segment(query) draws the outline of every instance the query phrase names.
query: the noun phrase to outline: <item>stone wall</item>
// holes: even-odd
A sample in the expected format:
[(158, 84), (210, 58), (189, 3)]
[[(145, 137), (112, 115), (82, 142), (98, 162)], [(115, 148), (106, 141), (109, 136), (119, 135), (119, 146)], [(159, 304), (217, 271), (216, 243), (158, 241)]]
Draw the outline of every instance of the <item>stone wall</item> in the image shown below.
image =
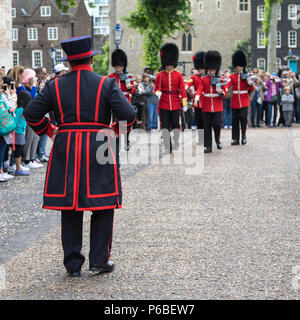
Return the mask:
[[(199, 3), (195, 0), (191, 0), (192, 10), (192, 16), (194, 24), (190, 29), (193, 41), (191, 52), (182, 52), (182, 32), (176, 32), (171, 39), (164, 40), (176, 43), (181, 50), (180, 61), (192, 61), (192, 57), (196, 51), (203, 50), (205, 51), (214, 49), (220, 51), (223, 57), (223, 69), (228, 67), (231, 63), (231, 58), (234, 48), (239, 40), (243, 40), (251, 36), (251, 15), (250, 0), (248, 11), (239, 11), (239, 0), (221, 0), (221, 10), (217, 9), (217, 0), (202, 0), (202, 10)], [(111, 0), (110, 4), (111, 32), (119, 20), (124, 31), (123, 38), (120, 48), (127, 52), (129, 63), (128, 71), (132, 73), (140, 73), (143, 68), (143, 63), (142, 58), (143, 54), (142, 45), (143, 39), (135, 30), (128, 28), (125, 22), (120, 17), (128, 15), (129, 11), (134, 10), (136, 4), (136, 0)], [(189, 75), (192, 64), (186, 64), (186, 73)], [(113, 36), (111, 36), (111, 48), (115, 48), (113, 40)], [(176, 68), (182, 71), (182, 67)]]
[(6, 66), (6, 70), (7, 70), (12, 67), (12, 41), (11, 37), (12, 33), (12, 29), (11, 6), (11, 0), (1, 0), (0, 3), (0, 65)]

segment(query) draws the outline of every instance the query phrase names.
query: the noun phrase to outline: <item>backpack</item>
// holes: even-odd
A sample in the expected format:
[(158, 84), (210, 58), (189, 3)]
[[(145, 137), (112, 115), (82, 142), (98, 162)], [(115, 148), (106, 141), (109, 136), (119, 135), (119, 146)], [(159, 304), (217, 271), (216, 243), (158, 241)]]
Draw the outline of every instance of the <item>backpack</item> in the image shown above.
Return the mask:
[(16, 129), (16, 124), (13, 113), (11, 112), (10, 111), (6, 103), (2, 100), (0, 95), (0, 136), (5, 136), (12, 132)]

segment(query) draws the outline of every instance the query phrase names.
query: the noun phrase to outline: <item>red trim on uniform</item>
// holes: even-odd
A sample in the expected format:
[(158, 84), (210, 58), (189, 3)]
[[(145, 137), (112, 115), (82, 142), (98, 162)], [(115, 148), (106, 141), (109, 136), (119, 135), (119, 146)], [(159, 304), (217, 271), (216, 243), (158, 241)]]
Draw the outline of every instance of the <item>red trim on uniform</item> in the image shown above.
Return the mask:
[(72, 67), (71, 72), (80, 70), (80, 71), (84, 70), (85, 71), (89, 71), (93, 72), (93, 70), (91, 66), (86, 64), (82, 64), (80, 65), (79, 65)]
[(47, 171), (45, 187), (44, 194), (45, 197), (66, 197), (67, 181), (68, 164), (69, 160), (69, 155), (70, 141), (71, 133), (69, 133), (68, 136), (67, 140), (66, 157), (66, 162), (65, 177), (65, 181), (64, 194), (51, 194), (47, 193), (48, 186), (48, 182), (50, 171), (52, 161), (53, 151), (54, 148), (52, 148), (51, 153), (49, 160), (48, 170)]
[(47, 131), (47, 130), (49, 126), (50, 125), (47, 126), (48, 123), (49, 125), (49, 121), (43, 129), (42, 129), (38, 131), (35, 131), (36, 134), (40, 134), (46, 131)]
[(56, 94), (58, 105), (61, 116), (61, 122), (63, 125), (64, 121), (64, 116), (61, 103), (59, 89), (58, 82), (58, 78), (55, 79), (55, 84)]
[(67, 55), (68, 60), (73, 59), (75, 60), (78, 59), (87, 57), (93, 54), (92, 50), (89, 51), (84, 53), (73, 55)]
[[(110, 256), (110, 246), (112, 241), (113, 231), (114, 219), (112, 222), (112, 229), (110, 239), (107, 247), (108, 257), (107, 255), (107, 260), (106, 264), (109, 260)], [(114, 214), (113, 212), (112, 214)]]
[(111, 193), (102, 194), (96, 195), (92, 195), (90, 192), (90, 179), (89, 181), (90, 171), (89, 166), (90, 154), (89, 149), (90, 151), (90, 132), (87, 133), (86, 150), (86, 173), (87, 193), (87, 198), (99, 198), (115, 196), (119, 194), (118, 191), (117, 179), (116, 174), (117, 174), (116, 169), (117, 166), (115, 157), (111, 146), (109, 136), (108, 139), (111, 151), (113, 156), (114, 162), (114, 168), (115, 188), (115, 192)]
[(78, 154), (79, 157), (78, 162), (78, 166), (76, 172), (77, 170), (77, 185), (75, 201), (76, 201), (75, 206), (75, 210), (77, 210), (79, 201), (79, 195), (80, 177), (81, 162), (82, 150), (82, 133), (79, 133), (79, 139), (78, 146), (79, 150), (77, 154)]
[(32, 123), (28, 121), (26, 122), (31, 126), (38, 126), (43, 123), (43, 121), (47, 118), (43, 117), (40, 121), (36, 123)]
[(77, 73), (77, 93), (76, 93), (77, 95), (76, 110), (77, 121), (80, 122), (80, 74), (81, 70), (78, 70)]
[[(77, 126), (77, 125), (79, 126), (84, 125), (82, 126), (87, 125), (103, 126), (109, 128), (110, 128), (110, 126), (106, 124), (102, 123), (88, 122), (75, 122), (71, 123), (65, 123), (60, 126)], [(78, 130), (80, 130), (79, 128)]]
[(97, 122), (99, 113), (100, 105), (100, 99), (102, 88), (104, 81), (106, 78), (106, 76), (103, 76), (101, 80), (98, 88), (97, 95), (95, 111), (95, 122)]

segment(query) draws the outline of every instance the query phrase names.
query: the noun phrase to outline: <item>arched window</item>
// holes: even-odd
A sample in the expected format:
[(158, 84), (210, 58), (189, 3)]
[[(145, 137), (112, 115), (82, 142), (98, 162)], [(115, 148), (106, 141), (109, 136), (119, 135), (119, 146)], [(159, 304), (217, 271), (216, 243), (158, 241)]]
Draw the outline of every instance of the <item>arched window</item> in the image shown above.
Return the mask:
[(186, 30), (182, 35), (182, 50), (183, 52), (192, 51), (192, 35), (190, 31), (188, 30)]

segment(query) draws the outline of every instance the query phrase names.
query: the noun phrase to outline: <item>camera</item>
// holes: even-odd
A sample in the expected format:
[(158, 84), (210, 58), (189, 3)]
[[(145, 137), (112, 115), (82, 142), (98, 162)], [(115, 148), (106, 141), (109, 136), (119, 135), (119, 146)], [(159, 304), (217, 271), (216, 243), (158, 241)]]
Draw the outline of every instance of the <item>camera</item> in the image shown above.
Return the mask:
[(126, 82), (126, 80), (134, 81), (136, 80), (135, 78), (131, 78), (130, 80), (130, 76), (132, 76), (131, 74), (127, 73), (121, 73), (119, 74), (120, 82)]
[(11, 90), (14, 90), (15, 88), (15, 84), (12, 80), (12, 82), (10, 82), (10, 86)]
[(2, 86), (2, 90), (5, 91), (7, 90), (7, 84), (5, 82)]

